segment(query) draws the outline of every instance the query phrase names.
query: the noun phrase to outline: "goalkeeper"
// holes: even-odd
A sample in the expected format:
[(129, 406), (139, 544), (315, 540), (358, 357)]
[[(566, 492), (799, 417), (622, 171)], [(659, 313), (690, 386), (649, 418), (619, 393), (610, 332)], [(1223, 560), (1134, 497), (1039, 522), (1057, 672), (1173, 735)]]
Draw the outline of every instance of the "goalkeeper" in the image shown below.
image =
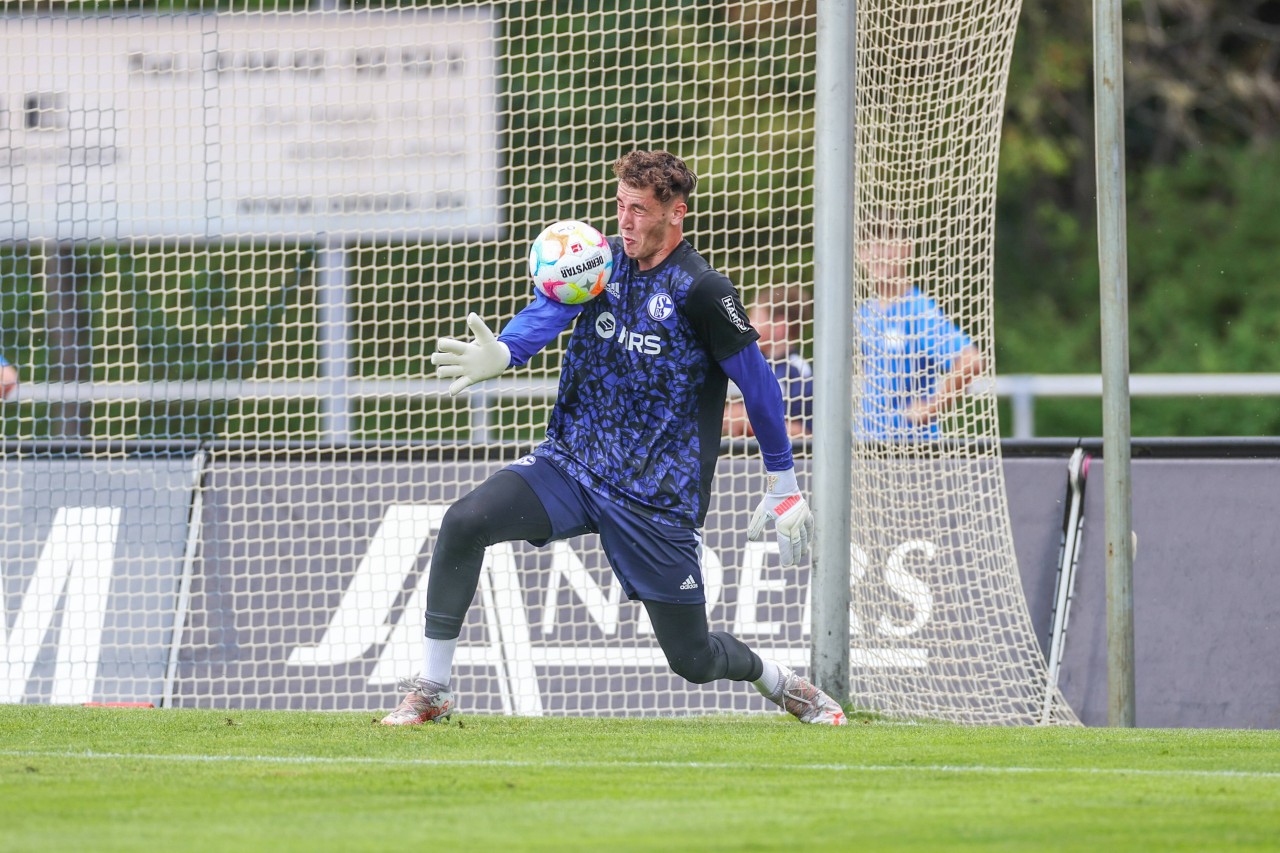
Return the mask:
[(847, 720), (839, 704), (789, 668), (761, 658), (733, 635), (709, 629), (700, 563), (701, 535), (717, 458), (728, 379), (740, 388), (764, 458), (768, 487), (749, 525), (748, 537), (756, 540), (772, 520), (783, 565), (798, 565), (809, 549), (814, 519), (797, 485), (781, 390), (731, 282), (707, 263), (683, 237), (683, 224), (696, 177), (678, 157), (663, 151), (633, 151), (616, 161), (618, 237), (609, 239), (616, 266), (604, 293), (583, 305), (563, 305), (540, 294), (495, 336), (475, 313), (467, 318), (473, 341), (442, 339), (432, 359), (441, 377), (453, 379), (451, 395), (526, 362), (576, 320), (563, 361), (557, 397), (542, 444), (532, 454), (499, 471), (450, 507), (443, 520), (431, 560), (425, 619), (424, 662), (420, 675), (401, 682), (408, 695), (382, 722), (389, 725), (411, 725), (447, 718), (456, 703), (449, 686), (458, 638), (476, 590), (485, 549), (495, 543), (524, 539), (537, 546), (594, 531), (629, 599), (642, 601), (672, 671), (694, 684), (723, 679), (751, 682), (769, 699), (806, 723), (841, 725)]

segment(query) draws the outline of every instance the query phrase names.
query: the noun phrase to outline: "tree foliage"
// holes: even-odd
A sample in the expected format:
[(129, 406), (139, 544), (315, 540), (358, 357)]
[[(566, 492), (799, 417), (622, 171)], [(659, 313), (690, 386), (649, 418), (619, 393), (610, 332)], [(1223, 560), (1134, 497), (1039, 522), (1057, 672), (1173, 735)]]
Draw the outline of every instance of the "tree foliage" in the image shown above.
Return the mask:
[[(1125, 3), (1126, 134), (1131, 360), (1132, 372), (1273, 372), (1280, 325), (1280, 290), (1273, 285), (1278, 264), (1280, 136), (1280, 3), (1213, 0), (1147, 0)], [(1099, 297), (1093, 158), (1091, 24), (1088, 5), (1051, 0), (1025, 7), (1014, 55), (1001, 155), (997, 244), (997, 366), (1001, 373), (1092, 373), (1100, 368)], [(1211, 402), (1133, 400), (1134, 433), (1141, 435), (1266, 434), (1280, 432), (1272, 401), (1215, 399)], [(1101, 408), (1087, 401), (1042, 403), (1036, 429), (1048, 434), (1098, 434)]]

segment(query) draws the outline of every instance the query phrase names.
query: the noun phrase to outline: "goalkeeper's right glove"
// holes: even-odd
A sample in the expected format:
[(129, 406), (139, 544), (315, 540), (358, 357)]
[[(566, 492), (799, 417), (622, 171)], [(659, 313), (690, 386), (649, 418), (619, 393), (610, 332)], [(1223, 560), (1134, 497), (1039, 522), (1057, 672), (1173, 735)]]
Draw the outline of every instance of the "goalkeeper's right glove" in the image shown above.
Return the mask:
[(510, 366), (511, 355), (507, 345), (497, 340), (485, 323), (476, 313), (470, 313), (466, 321), (475, 341), (471, 342), (449, 338), (441, 338), (437, 344), (437, 352), (431, 356), (431, 362), (438, 367), (437, 376), (442, 379), (456, 379), (449, 387), (450, 395), (455, 396), (470, 385), (498, 376)]

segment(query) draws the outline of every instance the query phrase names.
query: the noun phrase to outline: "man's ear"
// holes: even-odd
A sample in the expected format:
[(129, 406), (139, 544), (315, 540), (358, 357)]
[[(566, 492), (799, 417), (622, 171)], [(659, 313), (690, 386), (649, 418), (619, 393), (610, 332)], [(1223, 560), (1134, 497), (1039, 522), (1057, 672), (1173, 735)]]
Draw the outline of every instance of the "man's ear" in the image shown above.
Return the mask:
[(688, 210), (687, 204), (683, 201), (677, 201), (672, 207), (670, 214), (670, 221), (672, 225), (680, 225)]

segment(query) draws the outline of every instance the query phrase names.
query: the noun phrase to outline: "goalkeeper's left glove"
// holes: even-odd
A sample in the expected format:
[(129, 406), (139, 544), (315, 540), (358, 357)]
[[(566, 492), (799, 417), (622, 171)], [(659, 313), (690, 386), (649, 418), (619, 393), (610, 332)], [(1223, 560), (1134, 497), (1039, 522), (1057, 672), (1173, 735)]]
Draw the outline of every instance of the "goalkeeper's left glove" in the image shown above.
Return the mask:
[(511, 354), (507, 345), (497, 340), (483, 320), (476, 313), (469, 313), (467, 323), (475, 341), (470, 342), (449, 338), (441, 338), (437, 344), (438, 351), (431, 356), (431, 362), (438, 367), (437, 376), (443, 379), (456, 379), (449, 387), (450, 395), (455, 396), (470, 385), (498, 376), (510, 366)]
[(778, 546), (782, 566), (798, 565), (808, 553), (814, 530), (814, 518), (805, 499), (800, 493), (794, 468), (768, 474), (766, 494), (754, 512), (747, 531), (748, 540), (758, 540), (769, 518), (774, 520), (778, 536)]

